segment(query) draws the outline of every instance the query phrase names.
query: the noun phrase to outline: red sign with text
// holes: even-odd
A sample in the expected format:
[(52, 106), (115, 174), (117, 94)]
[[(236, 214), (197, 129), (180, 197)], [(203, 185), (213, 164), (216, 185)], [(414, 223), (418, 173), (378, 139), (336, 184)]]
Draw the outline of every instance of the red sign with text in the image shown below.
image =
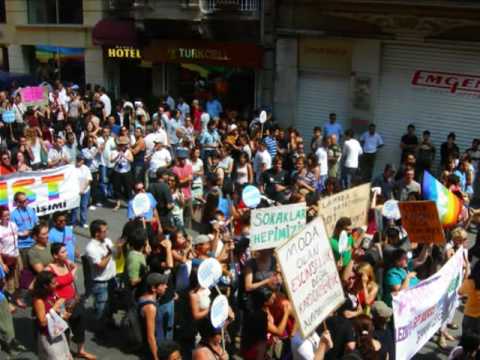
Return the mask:
[(480, 75), (476, 75), (462, 74), (442, 72), (421, 70), (416, 70), (411, 81), (411, 86), (434, 88), (447, 90), (452, 94), (457, 92), (476, 93), (480, 94)]

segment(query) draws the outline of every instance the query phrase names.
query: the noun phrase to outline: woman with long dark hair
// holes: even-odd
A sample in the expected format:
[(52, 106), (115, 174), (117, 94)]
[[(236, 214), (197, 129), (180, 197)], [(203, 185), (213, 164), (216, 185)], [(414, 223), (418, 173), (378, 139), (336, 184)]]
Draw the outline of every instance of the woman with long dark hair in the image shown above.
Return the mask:
[(61, 243), (53, 243), (51, 246), (51, 253), (53, 258), (53, 262), (47, 266), (45, 270), (49, 271), (54, 275), (54, 279), (56, 286), (54, 292), (56, 297), (65, 300), (65, 310), (72, 314), (68, 321), (73, 336), (72, 341), (78, 346), (77, 357), (90, 360), (96, 360), (95, 356), (85, 351), (85, 330), (86, 326), (85, 309), (83, 303), (81, 302), (75, 286), (75, 275), (77, 270), (77, 266), (68, 260), (68, 255), (65, 245)]
[(36, 321), (36, 330), (38, 334), (37, 340), (38, 348), (38, 356), (40, 360), (63, 359), (71, 360), (72, 358), (67, 340), (64, 333), (54, 338), (51, 337), (48, 330), (48, 320), (47, 316), (50, 311), (54, 311), (66, 321), (70, 318), (71, 313), (63, 309), (65, 305), (65, 299), (55, 296), (55, 290), (57, 286), (54, 273), (47, 271), (42, 271), (37, 275), (32, 294), (33, 296), (33, 310)]

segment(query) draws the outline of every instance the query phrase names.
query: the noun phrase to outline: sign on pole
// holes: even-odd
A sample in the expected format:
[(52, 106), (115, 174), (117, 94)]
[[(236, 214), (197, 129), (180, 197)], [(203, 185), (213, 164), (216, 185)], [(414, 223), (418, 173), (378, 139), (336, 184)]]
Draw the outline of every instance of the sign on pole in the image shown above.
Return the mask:
[(306, 223), (306, 203), (299, 203), (297, 204), (286, 205), (252, 210), (251, 215), (251, 223), (250, 244), (251, 250), (258, 250), (274, 248), (278, 247), (302, 229)]
[(438, 330), (452, 319), (458, 303), (458, 297), (457, 293), (462, 281), (463, 263), (463, 249), (460, 249), (437, 273), (422, 281), (413, 288), (403, 290), (393, 297), (392, 305), (394, 314), (396, 359), (401, 360), (407, 360), (412, 358), (429, 340)]
[(441, 224), (436, 205), (433, 201), (405, 201), (398, 203), (402, 220), (402, 225), (407, 232), (411, 242), (422, 243), (428, 243), (441, 244), (445, 242), (444, 232)]
[(344, 294), (333, 253), (321, 218), (317, 218), (284, 244), (275, 250), (281, 269), (285, 285), (297, 319), (302, 336), (306, 338), (335, 310), (344, 302)]
[(342, 217), (348, 217), (351, 219), (353, 227), (359, 227), (367, 224), (368, 211), (370, 206), (370, 184), (364, 184), (341, 192), (328, 197), (324, 198), (319, 201), (319, 214), (324, 220), (326, 230), (328, 235), (332, 235), (337, 220)]

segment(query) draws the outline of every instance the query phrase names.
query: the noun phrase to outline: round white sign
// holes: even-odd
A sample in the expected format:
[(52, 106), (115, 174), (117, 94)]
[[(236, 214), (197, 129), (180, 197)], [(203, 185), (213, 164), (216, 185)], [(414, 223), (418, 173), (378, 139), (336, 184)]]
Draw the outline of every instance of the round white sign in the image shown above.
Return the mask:
[(400, 211), (398, 205), (398, 201), (396, 200), (389, 200), (384, 203), (382, 211), (382, 215), (388, 219), (393, 220), (399, 220), (401, 217)]
[(220, 263), (214, 258), (209, 258), (209, 259), (202, 261), (198, 269), (197, 275), (200, 286), (204, 288), (209, 288), (216, 284), (220, 279), (222, 275), (222, 268)]
[(260, 123), (263, 124), (267, 121), (267, 113), (264, 109), (260, 114), (259, 119)]
[(210, 313), (210, 320), (213, 327), (218, 329), (222, 327), (227, 319), (228, 318), (229, 306), (227, 297), (223, 295), (218, 295), (214, 300), (211, 306)]
[(250, 208), (255, 208), (259, 205), (261, 200), (261, 196), (260, 191), (256, 187), (252, 185), (248, 185), (243, 189), (242, 194), (242, 199), (246, 206)]
[(150, 199), (146, 193), (140, 193), (135, 196), (132, 201), (132, 210), (136, 217), (140, 217), (145, 215), (150, 209), (151, 205)]

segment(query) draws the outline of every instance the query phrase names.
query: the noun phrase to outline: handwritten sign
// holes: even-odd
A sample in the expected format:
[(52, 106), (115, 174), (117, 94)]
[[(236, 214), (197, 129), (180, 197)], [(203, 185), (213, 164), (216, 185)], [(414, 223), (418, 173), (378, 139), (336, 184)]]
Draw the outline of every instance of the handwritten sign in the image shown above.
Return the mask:
[(198, 269), (197, 275), (200, 286), (204, 288), (209, 288), (213, 286), (218, 282), (222, 275), (222, 268), (219, 262), (214, 258), (209, 258), (209, 259), (202, 261)]
[(28, 106), (44, 106), (48, 104), (48, 88), (41, 86), (37, 86), (33, 87), (26, 87), (21, 89), (20, 92), (23, 103)]
[(351, 219), (353, 227), (358, 227), (366, 225), (367, 223), (368, 210), (370, 206), (370, 184), (364, 184), (328, 197), (324, 198), (319, 201), (319, 215), (323, 218), (328, 236), (332, 234), (337, 220), (342, 217), (348, 217)]
[(229, 310), (229, 306), (227, 297), (223, 295), (218, 295), (214, 300), (211, 306), (210, 313), (210, 319), (211, 323), (214, 328), (221, 328), (224, 324), (228, 317)]
[(307, 338), (322, 322), (328, 316), (344, 302), (344, 294), (331, 247), (326, 232), (322, 218), (317, 218), (311, 222), (300, 232), (283, 245), (275, 250), (281, 269), (286, 288), (296, 316), (303, 338)]
[(295, 204), (272, 207), (252, 210), (251, 215), (251, 222), (250, 245), (252, 250), (260, 250), (264, 249), (275, 248), (281, 245), (304, 227), (306, 223), (306, 203)]
[(414, 287), (400, 291), (393, 299), (392, 304), (394, 316), (395, 332), (396, 359), (411, 359), (434, 335), (438, 330), (452, 319), (458, 303), (457, 292), (462, 281), (463, 261), (463, 249), (460, 249), (437, 273), (422, 281)]
[(399, 202), (398, 205), (400, 210), (402, 221), (402, 226), (404, 227), (408, 234), (410, 241), (418, 243), (429, 243), (440, 244), (445, 242), (444, 232), (438, 215), (438, 211), (435, 202), (431, 201), (407, 201), (403, 202)]

